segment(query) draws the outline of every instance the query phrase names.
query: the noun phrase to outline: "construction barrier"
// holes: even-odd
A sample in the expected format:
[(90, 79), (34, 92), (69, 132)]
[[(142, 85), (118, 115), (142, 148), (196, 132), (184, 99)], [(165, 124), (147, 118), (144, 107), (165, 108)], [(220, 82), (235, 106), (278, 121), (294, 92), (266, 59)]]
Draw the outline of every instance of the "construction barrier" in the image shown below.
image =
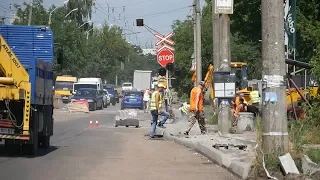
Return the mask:
[(72, 102), (68, 104), (68, 109), (69, 113), (74, 112), (80, 112), (89, 113), (89, 105), (87, 101), (85, 100), (73, 100)]
[(134, 110), (119, 110), (119, 116), (118, 114), (115, 118), (115, 127), (121, 126), (125, 126), (127, 127), (132, 126), (139, 127), (139, 120), (137, 114), (138, 113)]
[(62, 102), (62, 97), (59, 95), (55, 96), (54, 97), (53, 103), (54, 109), (62, 109), (64, 105), (63, 100)]

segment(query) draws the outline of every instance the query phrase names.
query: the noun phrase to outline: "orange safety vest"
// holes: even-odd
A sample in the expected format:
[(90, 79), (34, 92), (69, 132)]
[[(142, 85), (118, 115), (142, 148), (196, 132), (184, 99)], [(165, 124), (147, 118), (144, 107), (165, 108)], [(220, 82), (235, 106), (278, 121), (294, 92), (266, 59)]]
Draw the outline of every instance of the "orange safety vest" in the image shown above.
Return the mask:
[[(201, 89), (199, 87), (195, 87), (191, 90), (190, 97), (190, 105), (189, 110), (194, 111), (197, 109), (198, 106), (198, 111), (203, 111), (204, 109), (203, 103), (204, 99), (204, 96), (202, 92), (201, 94)], [(197, 95), (200, 91), (200, 95), (198, 104), (196, 104), (196, 101)]]

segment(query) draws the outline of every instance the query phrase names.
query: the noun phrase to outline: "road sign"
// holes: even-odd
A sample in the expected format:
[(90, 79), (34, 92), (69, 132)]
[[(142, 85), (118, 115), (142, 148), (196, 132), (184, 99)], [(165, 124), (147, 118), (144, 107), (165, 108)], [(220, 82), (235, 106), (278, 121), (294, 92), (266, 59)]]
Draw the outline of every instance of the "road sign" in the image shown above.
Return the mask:
[(158, 46), (165, 43), (172, 45), (176, 44), (174, 43), (175, 42), (169, 39), (174, 35), (174, 34), (175, 33), (171, 32), (170, 33), (164, 36), (159, 34), (154, 34), (154, 35), (158, 40), (156, 44), (154, 45)]
[(176, 50), (172, 47), (165, 44), (166, 45), (164, 45), (160, 48), (155, 50), (158, 52), (158, 53), (163, 50), (166, 49), (168, 49), (172, 51), (174, 51)]
[(215, 14), (233, 14), (233, 0), (215, 0)]
[(164, 49), (158, 53), (157, 58), (158, 63), (163, 67), (167, 67), (165, 66), (169, 63), (173, 63), (174, 61), (174, 53), (168, 49)]

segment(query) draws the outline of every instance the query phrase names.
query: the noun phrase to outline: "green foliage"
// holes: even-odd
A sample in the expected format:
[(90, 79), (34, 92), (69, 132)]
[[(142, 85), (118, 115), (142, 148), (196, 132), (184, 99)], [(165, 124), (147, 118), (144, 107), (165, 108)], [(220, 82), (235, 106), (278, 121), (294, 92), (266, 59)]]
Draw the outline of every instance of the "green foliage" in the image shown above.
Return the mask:
[[(67, 5), (57, 8), (53, 6), (47, 10), (43, 6), (43, 0), (34, 0), (33, 6), (32, 25), (48, 25), (50, 11), (52, 14), (52, 19), (50, 26), (54, 35), (54, 42), (63, 46), (64, 54), (64, 61), (63, 68), (55, 72), (55, 75), (61, 75), (66, 74), (78, 77), (100, 77), (110, 83), (115, 83), (116, 76), (118, 76), (118, 82), (132, 81), (134, 70), (151, 70), (156, 72), (159, 67), (154, 56), (150, 55), (146, 56), (142, 55), (142, 51), (140, 47), (130, 45), (124, 38), (121, 28), (115, 26), (109, 27), (108, 24), (103, 24), (101, 29), (94, 28), (88, 24), (83, 25), (84, 22), (90, 20), (92, 11), (93, 0), (70, 0)], [(22, 5), (14, 4), (17, 11), (17, 17), (13, 24), (22, 25), (28, 24), (28, 17), (30, 5), (24, 2)], [(65, 17), (69, 12), (77, 7), (80, 10), (73, 12), (66, 18)], [(120, 67), (121, 62), (124, 63), (124, 68), (122, 71)], [(87, 30), (90, 30), (88, 35)], [(82, 24), (83, 26), (79, 28)]]
[(308, 157), (314, 162), (318, 164), (320, 164), (320, 150), (318, 149), (310, 149), (307, 153)]

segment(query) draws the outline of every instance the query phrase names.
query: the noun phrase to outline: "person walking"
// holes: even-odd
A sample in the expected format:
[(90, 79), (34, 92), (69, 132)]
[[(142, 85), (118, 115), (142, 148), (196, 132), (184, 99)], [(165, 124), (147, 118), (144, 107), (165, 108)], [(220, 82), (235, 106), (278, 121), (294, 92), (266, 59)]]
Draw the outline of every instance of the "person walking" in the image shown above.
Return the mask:
[(206, 134), (205, 120), (204, 113), (204, 105), (203, 107), (204, 99), (204, 93), (205, 85), (204, 81), (201, 81), (197, 87), (195, 87), (191, 90), (190, 97), (190, 105), (189, 110), (191, 122), (188, 128), (184, 133), (185, 135), (189, 135), (189, 133), (191, 129), (198, 120), (199, 127), (201, 131), (201, 134)]
[(168, 118), (168, 114), (160, 109), (162, 109), (163, 100), (162, 93), (164, 89), (165, 88), (163, 84), (158, 84), (157, 90), (152, 93), (150, 106), (150, 110), (152, 117), (152, 122), (150, 136), (152, 138), (156, 137), (155, 136), (155, 132), (158, 121), (159, 115), (163, 117), (159, 124), (161, 123), (163, 127), (163, 125), (167, 119)]
[(143, 100), (144, 102), (144, 112), (147, 113), (149, 108), (150, 93), (150, 90), (148, 89), (147, 88), (144, 92)]

